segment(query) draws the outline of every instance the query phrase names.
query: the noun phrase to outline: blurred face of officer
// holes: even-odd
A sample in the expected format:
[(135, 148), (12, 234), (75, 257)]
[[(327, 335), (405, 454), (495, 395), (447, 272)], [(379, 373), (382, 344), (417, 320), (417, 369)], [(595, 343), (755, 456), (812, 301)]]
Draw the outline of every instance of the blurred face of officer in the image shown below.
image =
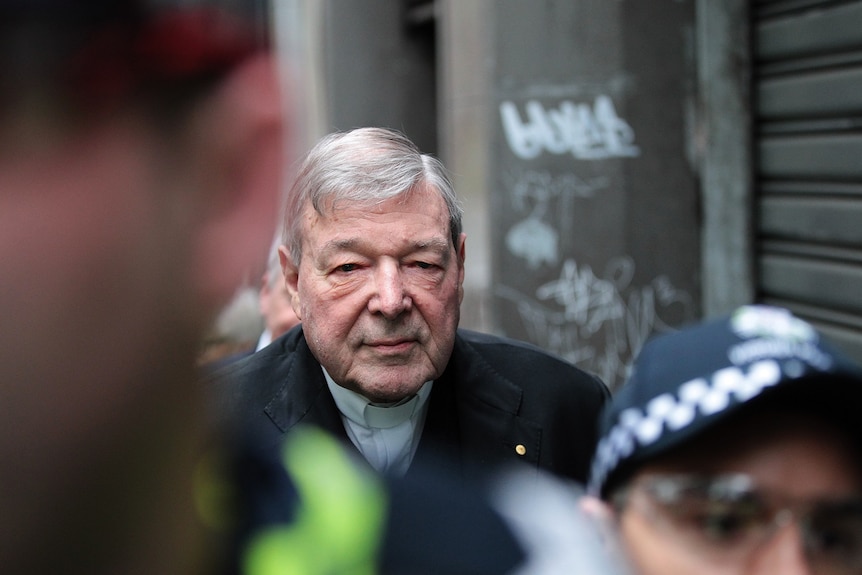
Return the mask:
[(291, 265), (287, 251), (282, 247), (282, 259), (285, 264), (294, 307), (301, 320), (311, 351), (337, 383), (374, 401), (391, 402), (412, 395), (427, 381), (438, 377), (444, 370), (452, 351), (463, 293), (465, 245), (463, 233), (456, 245), (452, 245), (448, 212), (444, 201), (434, 189), (424, 186), (371, 207), (343, 201), (322, 215), (307, 204), (302, 221), (302, 259), (298, 268)]
[(843, 437), (820, 420), (798, 416), (749, 418), (705, 440), (696, 440), (691, 447), (643, 467), (622, 490), (624, 498), (618, 517), (621, 536), (639, 573), (647, 575), (701, 574), (705, 575), (857, 573), (862, 565), (862, 510), (859, 497), (862, 483), (854, 454)]

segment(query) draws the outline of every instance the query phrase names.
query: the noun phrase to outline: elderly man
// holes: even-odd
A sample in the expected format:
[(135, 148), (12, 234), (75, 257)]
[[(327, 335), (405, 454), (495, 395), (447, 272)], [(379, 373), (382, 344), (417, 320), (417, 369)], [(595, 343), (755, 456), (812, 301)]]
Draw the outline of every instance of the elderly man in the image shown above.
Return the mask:
[(201, 334), (267, 244), (280, 184), (282, 111), (275, 67), (254, 27), (260, 15), (221, 10), (211, 2), (104, 0), (3, 0), (0, 9), (0, 322), (0, 573), (201, 573), (201, 559), (208, 556), (192, 498), (195, 454), (202, 437), (202, 398), (195, 383), (195, 354)]
[(524, 343), (458, 329), (465, 269), (465, 243), (459, 202), (440, 162), (417, 149), (403, 134), (387, 129), (363, 128), (324, 137), (308, 154), (288, 195), (281, 260), (291, 303), (302, 323), (265, 349), (226, 370), (222, 399), (259, 439), (261, 445), (279, 445), (284, 435), (302, 423), (324, 428), (355, 447), (377, 471), (401, 476), (420, 462), (431, 462), (444, 455), (456, 474), (465, 477), (519, 462), (584, 482), (595, 437), (594, 422), (609, 393), (602, 382), (567, 363)]
[[(633, 565), (644, 575), (709, 574), (773, 574), (815, 573), (846, 574), (862, 572), (862, 445), (858, 414), (862, 377), (860, 369), (827, 344), (811, 326), (784, 309), (746, 305), (727, 317), (654, 339), (638, 355), (632, 377), (609, 404), (602, 421), (600, 441), (592, 469), (591, 491), (604, 500), (604, 511), (616, 529)], [(594, 501), (586, 505), (598, 509)]]

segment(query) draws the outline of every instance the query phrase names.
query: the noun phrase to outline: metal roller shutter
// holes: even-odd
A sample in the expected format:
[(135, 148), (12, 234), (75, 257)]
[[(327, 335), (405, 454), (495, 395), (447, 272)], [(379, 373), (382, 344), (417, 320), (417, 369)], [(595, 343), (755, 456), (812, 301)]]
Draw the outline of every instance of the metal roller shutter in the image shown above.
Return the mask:
[(754, 94), (756, 190), (755, 194), (758, 300), (788, 307), (813, 322), (856, 358), (862, 361), (862, 1), (756, 0), (751, 4), (754, 24)]

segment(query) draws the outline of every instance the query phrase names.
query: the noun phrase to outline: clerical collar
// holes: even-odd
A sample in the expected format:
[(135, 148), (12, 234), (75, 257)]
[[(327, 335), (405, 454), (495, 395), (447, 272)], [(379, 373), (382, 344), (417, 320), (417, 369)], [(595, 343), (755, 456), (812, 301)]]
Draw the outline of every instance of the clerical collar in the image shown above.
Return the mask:
[(335, 383), (324, 367), (323, 372), (330, 391), (340, 412), (351, 421), (367, 428), (385, 429), (394, 427), (408, 420), (415, 414), (419, 413), (430, 394), (432, 381), (426, 382), (417, 393), (394, 404), (374, 404), (365, 397)]

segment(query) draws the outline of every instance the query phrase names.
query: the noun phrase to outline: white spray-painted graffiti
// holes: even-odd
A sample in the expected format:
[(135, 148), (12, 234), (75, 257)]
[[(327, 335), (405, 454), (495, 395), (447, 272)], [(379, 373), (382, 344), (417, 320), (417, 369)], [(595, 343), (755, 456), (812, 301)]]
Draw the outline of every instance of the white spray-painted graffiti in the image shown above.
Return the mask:
[(541, 220), (539, 216), (531, 214), (528, 218), (516, 224), (510, 229), (505, 238), (506, 246), (510, 252), (525, 259), (530, 269), (535, 269), (544, 264), (551, 265), (555, 264), (559, 258), (559, 234), (554, 228)]
[(594, 198), (598, 191), (608, 187), (608, 178), (604, 176), (593, 177), (587, 180), (570, 173), (554, 174), (546, 170), (525, 170), (518, 172), (511, 170), (506, 180), (507, 186), (511, 193), (515, 209), (521, 209), (531, 201), (540, 202), (547, 202), (555, 198), (571, 199), (576, 198), (585, 199)]
[[(615, 387), (624, 381), (631, 361), (651, 334), (672, 329), (671, 324), (692, 318), (693, 299), (687, 291), (675, 287), (667, 276), (659, 274), (645, 285), (634, 286), (635, 262), (629, 255), (610, 259), (600, 277), (589, 265), (578, 264), (563, 243), (574, 234), (571, 226), (578, 225), (576, 203), (599, 201), (601, 193), (613, 186), (611, 175), (603, 166), (590, 167), (591, 173), (604, 173), (586, 180), (568, 172), (560, 174), (539, 170), (519, 169), (517, 164), (502, 175), (504, 188), (508, 191), (512, 209), (520, 218), (505, 233), (505, 249), (525, 263), (529, 270), (560, 268), (558, 279), (538, 286), (532, 295), (506, 285), (496, 287), (497, 295), (514, 303), (529, 340), (602, 377), (610, 386)], [(499, 108), (503, 131), (509, 149), (519, 159), (531, 162), (545, 153), (557, 155), (569, 154), (579, 160), (598, 161), (611, 158), (635, 158), (642, 152), (635, 142), (635, 132), (626, 120), (619, 116), (610, 97), (599, 94), (591, 103), (578, 103), (564, 99), (553, 109), (534, 99), (525, 101), (523, 117), (514, 101), (503, 101)]]
[(666, 276), (658, 276), (647, 285), (639, 287), (631, 285), (636, 265), (630, 257), (624, 256), (610, 260), (602, 276), (596, 276), (589, 265), (580, 265), (570, 258), (564, 262), (558, 279), (539, 286), (533, 298), (504, 285), (497, 289), (497, 295), (514, 302), (531, 341), (598, 375), (614, 388), (625, 379), (630, 361), (651, 334), (672, 329), (665, 317), (691, 317), (691, 295), (685, 291), (676, 288)]
[(539, 101), (531, 100), (525, 103), (526, 120), (522, 120), (516, 104), (510, 101), (500, 103), (501, 121), (508, 145), (512, 152), (522, 159), (534, 159), (544, 151), (559, 155), (570, 153), (577, 159), (592, 160), (616, 157), (634, 157), (640, 154), (638, 146), (634, 145), (635, 134), (630, 125), (618, 116), (611, 98), (605, 95), (596, 97), (591, 107), (590, 103), (575, 103), (568, 100), (561, 102), (558, 109), (546, 109)]
[(570, 207), (574, 200), (594, 197), (599, 190), (608, 187), (608, 180), (604, 177), (596, 177), (587, 181), (570, 174), (556, 176), (547, 171), (527, 170), (519, 173), (510, 172), (506, 178), (506, 184), (512, 194), (513, 206), (517, 211), (528, 211), (529, 215), (523, 220), (517, 223), (507, 232), (505, 240), (506, 246), (512, 254), (524, 258), (531, 269), (535, 269), (543, 265), (556, 265), (560, 259), (559, 232), (544, 219), (549, 215), (556, 212), (550, 203), (555, 202), (561, 213), (570, 213)]

